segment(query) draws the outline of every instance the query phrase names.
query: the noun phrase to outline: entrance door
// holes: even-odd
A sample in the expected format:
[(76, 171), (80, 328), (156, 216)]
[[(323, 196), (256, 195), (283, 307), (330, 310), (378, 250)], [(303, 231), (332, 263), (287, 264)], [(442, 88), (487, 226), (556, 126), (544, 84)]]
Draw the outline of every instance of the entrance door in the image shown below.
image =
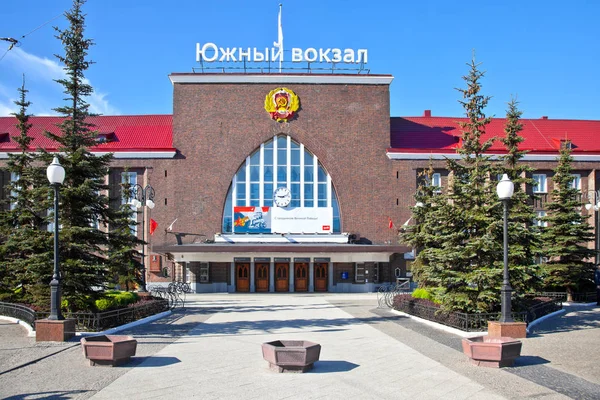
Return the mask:
[(315, 263), (314, 269), (315, 279), (315, 291), (322, 292), (327, 291), (327, 277), (328, 263)]
[(269, 288), (269, 263), (256, 263), (256, 292), (268, 292)]
[(275, 290), (278, 292), (289, 292), (289, 279), (288, 275), (289, 269), (289, 263), (275, 263)]
[(296, 292), (304, 292), (308, 291), (308, 263), (294, 263), (294, 274), (295, 278), (294, 283)]
[(250, 263), (236, 263), (236, 286), (237, 292), (250, 292)]

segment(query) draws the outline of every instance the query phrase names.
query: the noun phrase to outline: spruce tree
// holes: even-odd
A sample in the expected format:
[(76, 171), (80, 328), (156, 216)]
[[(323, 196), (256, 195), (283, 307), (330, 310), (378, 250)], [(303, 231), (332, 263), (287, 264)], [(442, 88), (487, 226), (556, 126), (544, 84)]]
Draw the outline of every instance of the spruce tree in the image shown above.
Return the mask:
[[(111, 221), (109, 228), (108, 265), (109, 271), (115, 283), (120, 284), (121, 289), (132, 290), (135, 286), (140, 284), (140, 277), (142, 272), (141, 255), (137, 249), (140, 246), (146, 243), (138, 239), (133, 233), (132, 225), (136, 224), (136, 219), (137, 213), (128, 202), (118, 199), (121, 205), (118, 209), (113, 210)], [(127, 180), (126, 182), (119, 183), (121, 188), (120, 192), (122, 198), (127, 199), (131, 198), (132, 190), (131, 186)]]
[(441, 188), (433, 185), (433, 177), (434, 169), (430, 159), (429, 167), (418, 173), (418, 185), (415, 195), (415, 206), (411, 207), (414, 224), (403, 227), (400, 237), (400, 242), (409, 244), (416, 250), (416, 257), (411, 270), (413, 274), (413, 279), (418, 283), (420, 288), (424, 288), (432, 292), (437, 292), (437, 288), (440, 287), (440, 282), (434, 270), (431, 269), (435, 267), (436, 252), (439, 252), (442, 247), (438, 237), (438, 223), (434, 219), (436, 215), (435, 211), (439, 203)]
[(570, 300), (573, 293), (579, 290), (585, 282), (589, 282), (594, 273), (594, 266), (590, 259), (595, 255), (595, 251), (586, 246), (588, 242), (593, 241), (594, 237), (591, 225), (587, 222), (588, 216), (581, 214), (582, 207), (581, 194), (578, 188), (573, 187), (571, 146), (569, 141), (565, 141), (561, 146), (559, 160), (554, 172), (553, 181), (554, 185), (551, 195), (552, 201), (545, 204), (549, 214), (541, 220), (548, 223), (547, 227), (543, 228), (541, 237), (545, 254), (550, 260), (543, 266), (546, 287), (566, 289)]
[[(538, 277), (540, 268), (534, 263), (535, 256), (539, 250), (540, 244), (539, 232), (537, 226), (533, 226), (533, 221), (536, 216), (532, 206), (532, 199), (528, 194), (526, 188), (533, 186), (534, 182), (530, 176), (533, 168), (521, 161), (527, 152), (519, 149), (519, 144), (525, 140), (520, 134), (523, 128), (520, 119), (522, 113), (518, 108), (518, 102), (513, 98), (508, 104), (505, 127), (505, 136), (501, 138), (501, 142), (505, 145), (507, 154), (500, 157), (502, 161), (497, 175), (506, 173), (514, 184), (514, 193), (509, 203), (509, 270), (511, 285), (514, 290), (514, 295), (518, 297), (539, 287), (541, 283)], [(503, 231), (500, 226), (497, 232), (499, 241), (503, 239)], [(498, 263), (503, 262), (501, 257)]]
[[(64, 87), (66, 105), (53, 109), (64, 118), (58, 126), (60, 130), (59, 134), (45, 133), (59, 144), (59, 153), (55, 154), (65, 170), (65, 180), (60, 189), (60, 262), (63, 297), (71, 310), (83, 307), (87, 298), (95, 296), (97, 289), (105, 287), (107, 274), (106, 261), (103, 252), (108, 244), (107, 233), (99, 228), (106, 228), (110, 221), (109, 201), (105, 194), (108, 189), (105, 180), (112, 154), (96, 156), (91, 153), (88, 149), (96, 144), (97, 133), (87, 119), (91, 116), (86, 98), (93, 93), (93, 88), (85, 81), (84, 74), (92, 63), (87, 60), (88, 50), (94, 42), (84, 37), (85, 17), (81, 10), (84, 0), (74, 0), (72, 7), (65, 15), (69, 23), (68, 29), (63, 30), (56, 28), (58, 39), (62, 42), (65, 52), (64, 56), (56, 55), (66, 73), (66, 78), (55, 80)], [(46, 162), (50, 161), (51, 155), (46, 154)]]
[(2, 298), (14, 301), (45, 306), (49, 304), (49, 284), (52, 273), (52, 257), (46, 256), (52, 248), (52, 235), (46, 230), (50, 195), (44, 170), (35, 166), (36, 154), (29, 151), (33, 138), (28, 134), (32, 125), (29, 121), (30, 115), (26, 112), (31, 103), (26, 99), (25, 78), (23, 83), (19, 90), (19, 100), (14, 102), (19, 108), (19, 112), (11, 114), (16, 117), (19, 135), (14, 138), (21, 152), (8, 154), (7, 170), (14, 178), (5, 189), (9, 194), (6, 205), (0, 215), (0, 246)]
[(459, 101), (465, 110), (467, 122), (459, 122), (462, 131), (461, 144), (457, 151), (459, 160), (448, 159), (449, 183), (445, 192), (434, 196), (433, 207), (427, 208), (422, 228), (427, 235), (419, 238), (415, 243), (429, 243), (423, 249), (417, 263), (429, 286), (436, 286), (435, 295), (446, 311), (483, 312), (494, 310), (499, 302), (500, 293), (497, 288), (503, 272), (494, 265), (501, 253), (502, 242), (498, 242), (495, 232), (502, 219), (494, 183), (490, 179), (493, 170), (491, 158), (485, 154), (492, 144), (493, 139), (482, 142), (481, 138), (491, 120), (483, 112), (490, 98), (481, 94), (481, 79), (484, 75), (473, 59), (469, 65), (469, 73), (464, 77), (467, 87), (459, 90), (464, 98)]

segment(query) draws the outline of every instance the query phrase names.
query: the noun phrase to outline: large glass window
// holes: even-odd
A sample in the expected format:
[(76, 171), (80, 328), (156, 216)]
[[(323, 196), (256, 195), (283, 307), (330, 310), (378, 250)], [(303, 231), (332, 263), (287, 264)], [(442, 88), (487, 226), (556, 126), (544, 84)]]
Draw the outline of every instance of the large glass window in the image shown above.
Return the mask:
[(228, 193), (223, 214), (222, 230), (225, 234), (233, 231), (232, 222), (233, 208), (237, 206), (273, 206), (273, 193), (277, 187), (286, 187), (290, 190), (291, 196), (290, 207), (333, 207), (333, 223), (332, 232), (337, 233), (341, 232), (340, 216), (337, 198), (329, 175), (319, 162), (317, 157), (308, 151), (303, 145), (296, 142), (286, 135), (279, 135), (264, 143), (248, 157), (238, 170), (232, 181), (232, 185)]
[(533, 190), (534, 193), (547, 193), (547, 188), (546, 175), (544, 174), (533, 174), (534, 185)]

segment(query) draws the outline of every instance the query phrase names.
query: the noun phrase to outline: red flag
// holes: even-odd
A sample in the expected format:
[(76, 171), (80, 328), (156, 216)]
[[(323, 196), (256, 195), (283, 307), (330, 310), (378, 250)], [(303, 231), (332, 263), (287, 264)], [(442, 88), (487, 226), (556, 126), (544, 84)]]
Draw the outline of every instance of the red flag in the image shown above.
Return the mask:
[(393, 224), (391, 217), (388, 217), (388, 223), (389, 229), (392, 229), (394, 225)]
[(149, 231), (152, 236), (154, 232), (158, 226), (158, 224), (155, 220), (151, 219), (150, 218)]

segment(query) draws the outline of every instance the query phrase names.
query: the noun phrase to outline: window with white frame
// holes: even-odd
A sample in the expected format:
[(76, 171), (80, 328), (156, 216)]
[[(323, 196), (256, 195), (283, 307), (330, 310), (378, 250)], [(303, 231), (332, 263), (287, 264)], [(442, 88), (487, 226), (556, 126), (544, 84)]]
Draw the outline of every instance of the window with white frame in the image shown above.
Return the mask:
[(426, 175), (425, 178), (425, 186), (430, 186), (436, 188), (434, 189), (435, 193), (440, 193), (441, 191), (442, 183), (441, 178), (441, 174), (439, 173), (433, 173), (430, 177)]
[(581, 191), (581, 175), (579, 174), (573, 174), (573, 179), (571, 183), (571, 187), (580, 191)]
[(260, 206), (269, 207), (273, 206), (273, 193), (276, 188), (282, 186), (289, 188), (291, 195), (290, 207), (333, 207), (333, 233), (340, 233), (341, 229), (339, 207), (337, 197), (330, 176), (320, 163), (317, 157), (306, 149), (303, 144), (296, 142), (286, 135), (279, 135), (265, 142), (247, 158), (234, 176), (227, 196), (222, 219), (222, 232), (229, 233), (233, 232), (233, 208), (239, 206)]
[(537, 211), (536, 213), (536, 217), (534, 220), (534, 224), (537, 226), (542, 227), (546, 227), (548, 226), (547, 221), (542, 220), (542, 218), (546, 217), (546, 211)]
[(137, 172), (121, 172), (121, 184), (123, 185), (128, 184), (130, 189), (128, 197), (125, 193), (122, 193), (121, 198), (121, 204), (130, 204), (132, 211), (134, 211), (130, 217), (132, 222), (130, 226), (133, 235), (137, 235), (137, 209), (132, 203), (135, 197), (134, 190), (137, 183)]
[(533, 191), (535, 193), (547, 193), (547, 183), (546, 174), (533, 174), (533, 178), (534, 182)]

